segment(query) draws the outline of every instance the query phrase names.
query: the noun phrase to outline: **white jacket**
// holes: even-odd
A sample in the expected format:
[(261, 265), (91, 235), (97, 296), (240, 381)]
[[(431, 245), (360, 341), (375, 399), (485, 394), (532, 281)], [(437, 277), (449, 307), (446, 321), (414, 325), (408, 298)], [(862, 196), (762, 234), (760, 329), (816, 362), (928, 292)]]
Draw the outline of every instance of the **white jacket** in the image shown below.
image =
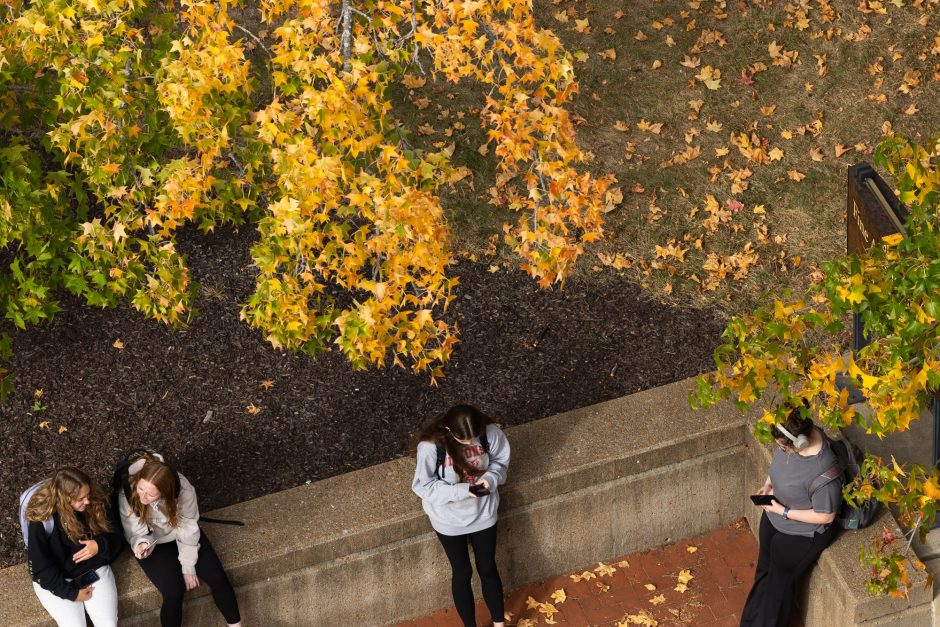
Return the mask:
[[(132, 549), (142, 542), (161, 544), (173, 541), (177, 544), (179, 560), (183, 574), (196, 575), (195, 565), (198, 559), (200, 532), (198, 524), (199, 514), (195, 490), (189, 481), (179, 473), (180, 488), (177, 500), (177, 518), (178, 526), (174, 528), (169, 523), (163, 497), (147, 506), (150, 528), (137, 516), (133, 513), (123, 491), (119, 495), (119, 507), (124, 534)], [(128, 478), (133, 483), (133, 474)]]

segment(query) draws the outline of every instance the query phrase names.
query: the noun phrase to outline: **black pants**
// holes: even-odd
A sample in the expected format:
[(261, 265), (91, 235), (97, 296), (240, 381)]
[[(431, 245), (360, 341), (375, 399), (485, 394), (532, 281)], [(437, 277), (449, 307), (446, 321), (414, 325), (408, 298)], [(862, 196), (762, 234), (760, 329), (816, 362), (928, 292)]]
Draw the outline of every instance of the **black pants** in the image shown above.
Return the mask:
[(824, 549), (830, 545), (838, 533), (838, 524), (834, 523), (823, 533), (816, 533), (813, 538), (785, 534), (777, 531), (764, 512), (761, 519), (759, 534), (759, 553), (754, 582), (742, 613), (741, 627), (788, 627), (796, 583), (800, 576), (814, 565)]
[[(175, 541), (156, 545), (151, 555), (139, 562), (146, 575), (159, 591), (163, 598), (160, 615), (162, 627), (180, 627), (182, 623), (183, 600), (185, 587), (181, 566), (178, 560), (178, 549)], [(206, 535), (202, 533), (200, 539), (200, 545), (196, 567), (196, 573), (201, 582), (209, 586), (215, 603), (228, 624), (240, 622), (240, 614), (234, 590), (215, 551)]]
[(454, 536), (437, 535), (445, 551), (452, 569), (452, 592), (457, 612), (466, 627), (476, 627), (475, 606), (471, 585), (472, 571), (469, 555), (468, 542), (472, 544), (477, 571), (481, 580), (483, 596), (494, 622), (504, 622), (504, 601), (502, 584), (495, 561), (496, 537), (496, 524), (490, 528), (470, 534)]

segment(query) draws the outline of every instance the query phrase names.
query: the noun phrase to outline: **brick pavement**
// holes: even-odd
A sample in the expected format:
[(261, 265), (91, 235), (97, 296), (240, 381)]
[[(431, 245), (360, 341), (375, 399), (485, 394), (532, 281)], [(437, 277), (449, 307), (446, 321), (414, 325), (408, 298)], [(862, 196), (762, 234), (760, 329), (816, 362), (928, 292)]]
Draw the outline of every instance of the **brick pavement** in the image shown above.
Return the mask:
[[(697, 627), (737, 627), (742, 609), (751, 584), (758, 551), (757, 543), (743, 518), (738, 523), (646, 552), (616, 558), (511, 591), (506, 602), (508, 625), (516, 627), (533, 627), (552, 624), (586, 627), (628, 627), (632, 625), (693, 625)], [(454, 609), (450, 608), (401, 624), (396, 627), (462, 627)], [(483, 601), (478, 601), (477, 616), (480, 625), (491, 625)], [(563, 590), (565, 600), (552, 600), (552, 594)], [(683, 579), (688, 579), (685, 591), (676, 590)], [(586, 573), (589, 577), (575, 579), (570, 576)], [(685, 570), (691, 578), (681, 576)], [(536, 602), (546, 604), (529, 607)]]

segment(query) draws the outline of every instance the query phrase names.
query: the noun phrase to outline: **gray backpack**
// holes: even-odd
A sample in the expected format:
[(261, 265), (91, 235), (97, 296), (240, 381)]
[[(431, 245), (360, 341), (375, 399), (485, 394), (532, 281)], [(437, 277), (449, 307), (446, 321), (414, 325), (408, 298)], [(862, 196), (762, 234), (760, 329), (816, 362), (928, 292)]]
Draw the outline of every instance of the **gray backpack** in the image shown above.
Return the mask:
[[(24, 547), (28, 547), (28, 521), (26, 516), (29, 503), (33, 496), (48, 480), (43, 480), (34, 484), (25, 490), (19, 497), (19, 519), (24, 543)], [(52, 534), (54, 525), (54, 521), (52, 515), (43, 521), (43, 526), (47, 536)]]

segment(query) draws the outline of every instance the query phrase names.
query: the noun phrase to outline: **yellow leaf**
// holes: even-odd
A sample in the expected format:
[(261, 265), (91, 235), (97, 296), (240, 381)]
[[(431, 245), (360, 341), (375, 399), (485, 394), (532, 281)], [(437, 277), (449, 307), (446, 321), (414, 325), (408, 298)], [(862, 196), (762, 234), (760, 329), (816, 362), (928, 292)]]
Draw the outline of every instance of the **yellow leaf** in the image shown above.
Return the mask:
[(599, 562), (597, 567), (593, 570), (603, 576), (609, 576), (613, 575), (616, 571), (616, 569), (601, 562)]
[(682, 593), (684, 593), (688, 588), (687, 584), (682, 583), (678, 583), (674, 588), (675, 591)]
[(247, 413), (248, 413), (252, 415), (256, 415), (262, 411), (262, 408), (256, 406), (252, 403), (250, 403), (246, 408)]
[(403, 79), (404, 85), (410, 89), (415, 89), (423, 87), (426, 83), (426, 78), (408, 74)]
[(616, 60), (617, 56), (616, 50), (612, 48), (599, 52), (598, 55), (603, 58), (611, 60)]
[[(686, 550), (690, 553), (694, 553), (698, 551), (698, 547), (689, 545)], [(756, 209), (755, 207), (755, 211), (756, 213)]]
[(656, 590), (656, 585), (651, 583), (648, 583), (644, 585), (644, 586), (647, 590), (652, 591)]
[(563, 588), (555, 591), (551, 594), (551, 599), (556, 603), (564, 603), (567, 599), (566, 593)]
[(796, 170), (787, 170), (787, 177), (792, 180), (799, 182), (805, 179), (806, 175)]
[(649, 599), (649, 602), (655, 606), (661, 604), (665, 602), (665, 595), (661, 594)]
[(678, 574), (677, 578), (680, 583), (686, 584), (694, 578), (690, 570), (684, 569)]
[(48, 429), (50, 424), (49, 421), (41, 421), (38, 425), (39, 428), (44, 429)]
[(603, 592), (608, 592), (610, 588), (611, 587), (607, 584), (600, 581), (596, 582), (596, 586)]
[(585, 19), (575, 19), (575, 31), (584, 34), (588, 34), (591, 30), (589, 21), (586, 17)]
[(892, 456), (892, 462), (893, 468), (896, 473), (902, 477), (906, 477), (906, 475), (903, 470), (896, 461), (893, 455)]
[(113, 343), (112, 346), (117, 349), (120, 350), (124, 348), (124, 344), (120, 339), (116, 339)]
[(528, 596), (526, 601), (527, 609), (533, 609), (538, 607), (541, 603), (533, 598), (532, 596)]
[(898, 245), (903, 239), (903, 235), (899, 233), (895, 233), (882, 237), (882, 241), (886, 246), (893, 247)]
[(68, 429), (66, 426), (62, 425), (60, 425), (58, 429), (58, 434), (60, 434), (60, 435), (68, 431)]
[(260, 386), (264, 389), (271, 389), (274, 385), (274, 381), (268, 380), (263, 380), (260, 382)]

